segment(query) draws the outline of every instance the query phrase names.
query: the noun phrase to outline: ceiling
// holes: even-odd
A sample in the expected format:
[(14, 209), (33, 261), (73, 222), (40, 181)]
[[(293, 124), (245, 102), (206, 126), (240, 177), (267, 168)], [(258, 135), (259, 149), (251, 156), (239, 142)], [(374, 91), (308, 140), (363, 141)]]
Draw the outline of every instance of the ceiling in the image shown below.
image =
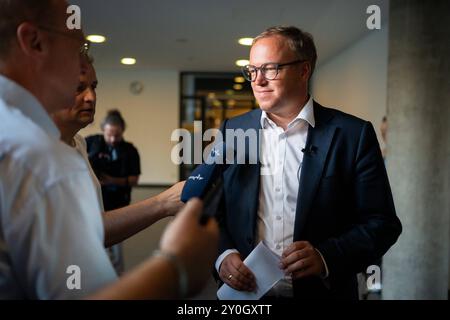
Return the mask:
[[(235, 60), (248, 58), (249, 48), (238, 44), (236, 39), (247, 36), (253, 37), (268, 27), (276, 25), (295, 25), (313, 34), (319, 55), (319, 65), (370, 32), (366, 27), (367, 14), (365, 9), (372, 4), (380, 5), (382, 22), (388, 20), (388, 0), (226, 0), (167, 0), (163, 1), (149, 0), (74, 0), (69, 3), (80, 5), (82, 24), (86, 34), (101, 34), (107, 37), (107, 43), (92, 46), (97, 68), (141, 68), (166, 69), (184, 71), (236, 71)], [(134, 66), (120, 66), (120, 59), (126, 56), (136, 57), (138, 63)]]

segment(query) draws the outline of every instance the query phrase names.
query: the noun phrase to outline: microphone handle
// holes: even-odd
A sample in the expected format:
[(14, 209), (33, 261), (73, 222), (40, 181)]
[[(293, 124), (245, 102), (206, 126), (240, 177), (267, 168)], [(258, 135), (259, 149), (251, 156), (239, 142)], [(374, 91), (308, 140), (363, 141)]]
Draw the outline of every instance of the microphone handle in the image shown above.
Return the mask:
[(219, 213), (219, 207), (223, 194), (223, 181), (221, 177), (219, 177), (216, 182), (214, 182), (208, 191), (203, 198), (204, 205), (203, 207), (203, 211), (200, 217), (199, 222), (201, 225), (205, 225), (209, 220), (211, 218), (216, 217)]

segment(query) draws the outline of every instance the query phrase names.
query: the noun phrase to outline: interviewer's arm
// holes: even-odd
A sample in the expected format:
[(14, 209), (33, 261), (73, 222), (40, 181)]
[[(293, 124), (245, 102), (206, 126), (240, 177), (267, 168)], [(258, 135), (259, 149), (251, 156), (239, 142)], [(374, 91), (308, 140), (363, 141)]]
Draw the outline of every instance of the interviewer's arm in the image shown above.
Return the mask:
[(105, 232), (105, 246), (107, 247), (121, 242), (151, 225), (161, 219), (167, 217), (172, 216), (181, 209), (183, 205), (179, 198), (184, 185), (184, 181), (176, 184), (169, 189), (151, 198), (142, 201), (119, 209), (108, 211), (103, 213), (103, 217)]
[(207, 279), (217, 251), (218, 237), (218, 227), (215, 219), (210, 219), (204, 227), (198, 223), (202, 208), (201, 200), (194, 199), (189, 202), (168, 227), (164, 233), (161, 242), (161, 251), (173, 256), (179, 261), (179, 266), (172, 260), (160, 255), (152, 257), (114, 283), (87, 298), (94, 299), (169, 299), (180, 298), (180, 278), (179, 267), (185, 271), (187, 279), (187, 296), (193, 295), (198, 292), (203, 286)]

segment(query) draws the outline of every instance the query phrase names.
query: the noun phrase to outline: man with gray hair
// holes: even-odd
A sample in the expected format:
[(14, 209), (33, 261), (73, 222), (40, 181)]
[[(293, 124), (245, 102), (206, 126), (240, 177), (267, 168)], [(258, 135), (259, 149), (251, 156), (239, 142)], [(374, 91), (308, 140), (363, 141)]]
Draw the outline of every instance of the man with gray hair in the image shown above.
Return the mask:
[[(104, 247), (104, 228), (95, 189), (86, 164), (77, 152), (60, 141), (60, 133), (48, 114), (74, 104), (81, 66), (87, 47), (82, 30), (69, 30), (66, 26), (67, 3), (62, 0), (0, 0), (0, 251), (0, 299), (59, 299), (92, 297), (104, 299), (143, 298), (168, 298), (183, 297), (199, 290), (206, 279), (216, 248), (218, 230), (213, 220), (203, 227), (197, 222), (202, 209), (200, 201), (194, 200), (183, 209), (163, 236), (161, 250), (156, 255), (119, 280), (109, 260)], [(170, 199), (160, 198), (154, 205), (163, 213)]]
[[(358, 299), (356, 274), (381, 257), (397, 239), (401, 231), (401, 225), (396, 215), (389, 183), (375, 132), (371, 123), (336, 110), (324, 107), (315, 101), (309, 93), (309, 82), (315, 67), (317, 55), (312, 36), (295, 27), (274, 27), (268, 29), (254, 39), (250, 54), (250, 64), (242, 68), (245, 78), (251, 82), (253, 93), (261, 108), (223, 122), (222, 130), (262, 130), (259, 143), (260, 161), (258, 165), (231, 164), (223, 175), (225, 211), (221, 223), (220, 254), (216, 261), (216, 269), (221, 281), (237, 290), (254, 291), (256, 286), (255, 275), (242, 262), (261, 240), (275, 253), (281, 257), (279, 266), (286, 275), (266, 294), (265, 298), (308, 299)], [(262, 172), (266, 166), (273, 168), (270, 175)]]

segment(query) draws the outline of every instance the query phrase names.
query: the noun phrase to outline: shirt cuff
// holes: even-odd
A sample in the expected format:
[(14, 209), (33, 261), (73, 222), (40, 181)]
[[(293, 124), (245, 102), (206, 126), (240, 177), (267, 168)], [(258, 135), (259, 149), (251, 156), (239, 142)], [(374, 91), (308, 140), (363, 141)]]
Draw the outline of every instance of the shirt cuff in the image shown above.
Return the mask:
[(329, 270), (327, 266), (327, 264), (323, 256), (319, 250), (317, 249), (315, 249), (319, 254), (321, 258), (325, 268), (325, 272), (321, 275), (321, 278), (324, 279), (328, 278), (329, 274)]
[(235, 249), (229, 249), (225, 251), (217, 258), (217, 259), (215, 263), (215, 267), (218, 274), (219, 273), (220, 267), (222, 263), (226, 256), (227, 256), (232, 253), (240, 253)]

